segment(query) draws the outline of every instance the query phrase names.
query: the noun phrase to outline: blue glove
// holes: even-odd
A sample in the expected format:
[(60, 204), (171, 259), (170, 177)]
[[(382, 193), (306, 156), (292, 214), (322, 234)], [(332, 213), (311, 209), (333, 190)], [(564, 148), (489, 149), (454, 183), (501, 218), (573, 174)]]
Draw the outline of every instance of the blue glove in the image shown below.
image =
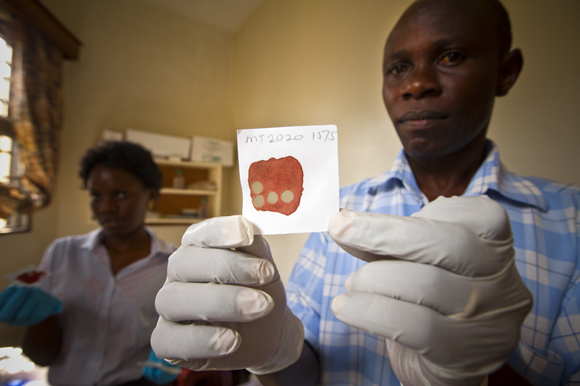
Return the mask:
[(168, 362), (163, 359), (157, 357), (154, 351), (151, 350), (148, 357), (147, 362), (148, 366), (142, 367), (142, 373), (145, 378), (150, 381), (160, 385), (169, 383), (175, 380), (178, 376), (181, 371), (181, 367), (169, 364)]
[(36, 287), (8, 286), (0, 295), (0, 321), (13, 326), (30, 326), (39, 323), (49, 317), (62, 311), (62, 304), (59, 299)]

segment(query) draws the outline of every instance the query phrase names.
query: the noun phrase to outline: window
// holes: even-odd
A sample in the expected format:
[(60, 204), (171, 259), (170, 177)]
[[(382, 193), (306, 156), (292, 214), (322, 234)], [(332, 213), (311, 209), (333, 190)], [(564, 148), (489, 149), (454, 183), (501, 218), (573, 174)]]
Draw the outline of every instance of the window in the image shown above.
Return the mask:
[(9, 115), (9, 108), (10, 90), (12, 66), (12, 48), (0, 35), (0, 75), (1, 79), (0, 86), (0, 100), (1, 106), (0, 113), (0, 117), (7, 118)]
[[(12, 67), (12, 48), (0, 34), (0, 139), (0, 182), (7, 185), (19, 184), (18, 177), (23, 174), (18, 155), (18, 147), (14, 137), (14, 133), (10, 119), (9, 105)], [(30, 215), (15, 214), (7, 218), (0, 218), (0, 234), (25, 231), (29, 229)]]

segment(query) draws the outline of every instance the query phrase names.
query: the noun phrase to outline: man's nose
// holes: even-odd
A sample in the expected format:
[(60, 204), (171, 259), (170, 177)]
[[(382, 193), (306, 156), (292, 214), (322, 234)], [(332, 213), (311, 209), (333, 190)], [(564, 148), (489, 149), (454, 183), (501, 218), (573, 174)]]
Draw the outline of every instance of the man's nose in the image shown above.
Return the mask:
[(421, 99), (427, 97), (437, 96), (441, 94), (442, 90), (436, 71), (428, 64), (420, 65), (414, 67), (408, 77), (402, 91), (404, 100), (415, 99)]

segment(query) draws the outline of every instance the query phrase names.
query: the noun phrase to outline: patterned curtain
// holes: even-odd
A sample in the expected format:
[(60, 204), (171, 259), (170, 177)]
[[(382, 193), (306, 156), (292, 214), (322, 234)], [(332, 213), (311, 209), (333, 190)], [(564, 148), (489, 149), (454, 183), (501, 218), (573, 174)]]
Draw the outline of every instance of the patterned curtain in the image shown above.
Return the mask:
[(0, 217), (5, 217), (17, 213), (31, 213), (48, 205), (52, 200), (54, 194), (63, 112), (63, 95), (62, 52), (52, 45), (36, 30), (13, 18), (8, 30), (13, 48), (13, 61), (10, 108), (10, 116), (12, 120), (21, 160), (25, 171), (18, 181), (7, 186), (0, 185)]

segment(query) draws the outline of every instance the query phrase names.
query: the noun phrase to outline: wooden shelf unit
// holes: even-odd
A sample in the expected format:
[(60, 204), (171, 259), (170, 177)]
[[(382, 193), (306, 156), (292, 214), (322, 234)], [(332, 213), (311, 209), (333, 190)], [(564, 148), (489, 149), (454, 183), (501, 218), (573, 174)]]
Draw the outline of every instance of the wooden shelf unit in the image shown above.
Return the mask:
[[(160, 214), (161, 218), (146, 218), (146, 224), (151, 225), (184, 225), (193, 224), (204, 220), (203, 218), (185, 217), (173, 218), (169, 216), (178, 216), (182, 214), (182, 210), (186, 208), (197, 209), (201, 203), (201, 199), (205, 197), (207, 201), (209, 217), (215, 217), (220, 216), (221, 210), (222, 175), (222, 165), (216, 164), (187, 161), (174, 161), (156, 158), (155, 160), (163, 174), (163, 180), (159, 198), (151, 210)], [(216, 186), (216, 190), (194, 189), (187, 189), (193, 182), (206, 181), (212, 182)], [(181, 169), (185, 182), (186, 189), (177, 189), (173, 188), (173, 177), (177, 174), (177, 169)]]

